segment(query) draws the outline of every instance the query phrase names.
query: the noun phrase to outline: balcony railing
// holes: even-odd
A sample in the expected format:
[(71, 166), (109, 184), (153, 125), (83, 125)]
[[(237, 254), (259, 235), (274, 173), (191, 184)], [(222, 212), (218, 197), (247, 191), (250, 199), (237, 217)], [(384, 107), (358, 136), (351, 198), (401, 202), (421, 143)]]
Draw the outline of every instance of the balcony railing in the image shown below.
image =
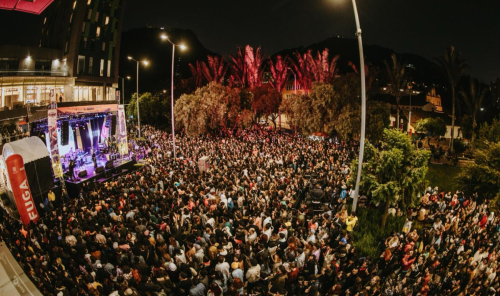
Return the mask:
[(60, 76), (65, 77), (63, 76), (68, 76), (68, 71), (60, 70), (8, 70), (2, 69), (4, 70), (0, 70), (0, 76)]

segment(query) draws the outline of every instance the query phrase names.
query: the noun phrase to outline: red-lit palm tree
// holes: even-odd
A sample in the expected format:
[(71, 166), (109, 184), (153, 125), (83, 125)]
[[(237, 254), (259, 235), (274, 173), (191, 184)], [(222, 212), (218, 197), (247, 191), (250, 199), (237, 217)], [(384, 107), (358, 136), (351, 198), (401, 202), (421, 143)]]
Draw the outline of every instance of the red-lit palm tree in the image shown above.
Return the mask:
[(203, 84), (205, 78), (202, 71), (202, 66), (200, 62), (198, 61), (196, 61), (195, 65), (194, 65), (190, 63), (189, 66), (192, 76), (192, 78), (194, 82), (195, 88), (199, 88), (204, 85)]
[(245, 48), (245, 61), (247, 68), (247, 82), (249, 87), (252, 88), (262, 85), (262, 76), (264, 68), (264, 64), (263, 63), (264, 59), (262, 51), (260, 45), (255, 51), (249, 44)]
[(334, 56), (330, 61), (329, 56), (329, 51), (326, 47), (322, 52), (318, 51), (316, 57), (313, 56), (312, 51), (309, 50), (307, 53), (307, 63), (308, 69), (312, 77), (315, 82), (326, 83), (330, 83), (335, 77), (338, 71), (337, 64), (339, 57), (338, 55)]
[[(366, 64), (365, 65), (365, 80), (366, 86), (367, 98), (370, 93), (374, 82), (380, 72), (378, 68), (374, 66), (370, 63)], [(354, 71), (357, 75), (360, 75), (357, 68), (355, 64), (350, 61), (349, 60), (348, 64)]]
[(287, 80), (288, 74), (288, 66), (289, 68), (288, 56), (282, 57), (281, 55), (277, 55), (274, 62), (270, 58), (268, 62), (272, 79), (269, 82), (272, 87), (281, 93), (281, 92), (285, 86)]
[(307, 53), (302, 54), (297, 51), (293, 53), (294, 58), (289, 59), (290, 63), (294, 70), (297, 76), (297, 80), (298, 84), (302, 87), (305, 93), (307, 93), (310, 91), (312, 84), (312, 79), (310, 71), (309, 72)]
[(207, 59), (208, 59), (207, 63), (203, 62), (201, 64), (202, 70), (204, 76), (208, 82), (215, 82), (221, 85), (228, 69), (227, 65), (225, 62), (223, 57), (213, 56), (208, 55)]
[(238, 51), (234, 54), (229, 54), (230, 61), (229, 62), (229, 68), (230, 72), (229, 85), (232, 87), (239, 87), (243, 89), (247, 86), (246, 81), (247, 71), (247, 67), (245, 61), (245, 53), (244, 48), (238, 47)]

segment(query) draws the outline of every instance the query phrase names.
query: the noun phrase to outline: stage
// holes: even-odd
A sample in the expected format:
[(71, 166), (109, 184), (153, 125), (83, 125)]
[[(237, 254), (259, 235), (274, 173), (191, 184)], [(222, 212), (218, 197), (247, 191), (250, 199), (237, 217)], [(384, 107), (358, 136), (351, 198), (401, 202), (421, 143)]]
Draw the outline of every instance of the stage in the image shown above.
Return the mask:
[(101, 183), (109, 181), (111, 178), (119, 176), (136, 170), (138, 167), (135, 166), (136, 162), (132, 160), (124, 159), (118, 159), (113, 161), (113, 167), (110, 166), (111, 161), (106, 162), (104, 161), (98, 161), (98, 167), (102, 171), (96, 171), (93, 164), (84, 164), (79, 167), (75, 169), (75, 175), (82, 171), (86, 171), (87, 172), (86, 176), (79, 177), (72, 180), (66, 177), (65, 181), (68, 193), (70, 198), (74, 198), (78, 197), (79, 192), (82, 185), (85, 184), (85, 186), (92, 186), (95, 181)]

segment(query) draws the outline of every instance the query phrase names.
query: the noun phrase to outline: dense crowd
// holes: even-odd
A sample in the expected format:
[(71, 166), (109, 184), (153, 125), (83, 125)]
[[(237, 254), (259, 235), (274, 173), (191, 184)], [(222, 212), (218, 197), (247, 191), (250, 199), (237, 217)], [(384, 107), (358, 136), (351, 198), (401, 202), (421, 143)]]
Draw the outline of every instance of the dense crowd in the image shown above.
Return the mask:
[[(303, 138), (260, 131), (244, 131), (231, 136), (177, 137), (177, 159), (171, 155), (171, 142), (168, 134), (147, 126), (142, 132), (146, 140), (138, 144), (145, 165), (139, 169), (105, 183), (86, 184), (79, 196), (64, 200), (51, 198), (45, 203), (46, 216), (36, 224), (25, 228), (1, 211), (1, 235), (23, 268), (44, 295), (361, 295), (494, 295), (500, 288), (497, 275), (498, 217), (491, 213), (480, 195), (467, 196), (460, 192), (446, 194), (431, 189), (422, 197), (421, 207), (407, 212), (408, 219), (402, 230), (381, 242), (381, 258), (360, 257), (353, 243), (356, 233), (357, 217), (348, 213), (346, 205), (349, 201), (350, 160), (355, 157), (356, 143), (337, 141), (311, 142)], [(208, 156), (210, 163), (208, 171), (199, 172), (198, 158)], [(403, 215), (402, 211), (390, 209), (396, 215)]]

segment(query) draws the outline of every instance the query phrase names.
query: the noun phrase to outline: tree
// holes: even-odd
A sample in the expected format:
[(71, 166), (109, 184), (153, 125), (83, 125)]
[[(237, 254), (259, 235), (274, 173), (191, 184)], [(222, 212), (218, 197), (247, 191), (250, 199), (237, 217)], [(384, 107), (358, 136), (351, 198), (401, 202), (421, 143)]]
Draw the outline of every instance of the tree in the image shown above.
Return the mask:
[(189, 95), (185, 94), (176, 102), (174, 110), (177, 126), (181, 126), (185, 128), (186, 134), (194, 136), (209, 132), (212, 132), (221, 129), (231, 128), (236, 125), (241, 109), (240, 89), (236, 88), (232, 88), (211, 82), (208, 85), (198, 89), (194, 93)]
[(208, 82), (214, 82), (221, 85), (228, 69), (227, 65), (225, 62), (223, 57), (215, 56), (210, 56), (210, 54), (207, 58), (207, 63), (203, 62), (201, 63), (202, 71), (204, 76)]
[[(373, 200), (383, 206), (383, 212), (381, 224), (382, 228), (385, 228), (389, 206), (397, 201), (403, 209), (416, 204), (416, 196), (418, 185), (422, 183), (428, 170), (428, 163), (430, 156), (430, 152), (423, 150), (416, 150), (406, 134), (398, 130), (391, 130), (385, 129), (383, 135), (380, 148), (376, 148), (367, 142), (362, 178), (360, 184), (362, 191), (371, 196)], [(351, 182), (354, 183), (357, 173), (357, 161), (353, 161), (351, 167), (353, 172)]]
[(238, 47), (236, 54), (229, 54), (230, 60), (229, 66), (230, 72), (229, 85), (232, 87), (238, 87), (242, 89), (246, 88), (247, 84), (246, 85), (247, 80), (246, 75), (247, 77), (247, 66), (245, 60), (245, 50), (240, 47)]
[(205, 76), (203, 74), (202, 63), (201, 63), (198, 61), (196, 61), (195, 65), (194, 65), (190, 63), (189, 66), (192, 76), (194, 83), (195, 89), (196, 89), (202, 86), (205, 80)]
[(440, 137), (445, 135), (446, 133), (446, 125), (443, 119), (441, 118), (424, 118), (426, 119), (421, 119), (417, 121), (415, 128), (416, 132), (421, 133), (426, 133), (428, 139), (427, 144), (430, 148), (430, 140), (434, 137)]
[(281, 94), (277, 90), (273, 88), (268, 85), (264, 85), (252, 88), (253, 97), (253, 101), (252, 106), (255, 113), (255, 117), (259, 118), (263, 116), (272, 120), (275, 130), (276, 128), (276, 119), (278, 115), (280, 103), (281, 103)]
[[(143, 93), (140, 97), (139, 103), (140, 113), (140, 117), (141, 123), (158, 125), (165, 122), (168, 116), (164, 110), (170, 110), (166, 102), (170, 100), (161, 99), (160, 96), (154, 96), (150, 93)], [(127, 108), (127, 114), (136, 117), (137, 115), (137, 111), (136, 94), (134, 94)]]
[(281, 92), (285, 86), (287, 80), (288, 74), (288, 56), (282, 57), (281, 55), (277, 55), (274, 62), (272, 59), (269, 59), (268, 64), (272, 79), (269, 82), (270, 85), (279, 92)]
[(448, 81), (451, 89), (452, 105), (452, 127), (451, 131), (450, 148), (453, 152), (454, 131), (455, 127), (455, 113), (456, 93), (456, 89), (461, 77), (465, 72), (467, 65), (464, 59), (461, 58), (461, 54), (455, 50), (455, 46), (451, 46), (450, 48), (446, 50), (445, 55), (437, 58), (435, 58), (440, 67), (442, 72)]
[(293, 54), (293, 58), (289, 59), (291, 65), (295, 72), (297, 77), (297, 81), (306, 94), (311, 90), (312, 84), (312, 79), (311, 74), (309, 70), (308, 63), (308, 53), (301, 54), (296, 50)]
[(458, 182), (463, 185), (463, 187), (467, 194), (472, 194), (476, 192), (487, 198), (492, 198), (499, 194), (500, 194), (500, 142), (492, 143), (483, 149), (479, 148), (475, 150), (475, 163), (465, 166), (461, 173), (457, 177)]
[(459, 92), (462, 98), (466, 105), (472, 120), (472, 126), (471, 145), (473, 149), (475, 146), (475, 141), (477, 125), (476, 116), (481, 107), (482, 102), (486, 95), (487, 89), (482, 86), (476, 79), (469, 77), (467, 86)]
[(396, 99), (396, 123), (398, 127), (400, 123), (400, 99), (402, 95), (405, 91), (407, 87), (408, 77), (408, 73), (406, 70), (406, 65), (401, 63), (397, 59), (396, 54), (391, 54), (392, 65), (389, 65), (387, 61), (383, 61), (386, 67), (386, 71), (387, 77), (389, 83), (388, 88), (390, 92)]
[(307, 53), (307, 62), (309, 71), (312, 77), (313, 81), (321, 83), (331, 83), (335, 77), (338, 71), (337, 64), (339, 57), (338, 55), (334, 56), (330, 61), (329, 56), (329, 52), (328, 48), (324, 48), (323, 52), (318, 51), (315, 59), (310, 49)]
[(491, 143), (493, 143), (500, 142), (500, 116), (497, 118), (493, 119), (491, 125), (486, 122), (482, 124), (479, 130), (477, 145), (479, 147), (484, 148), (482, 147), (486, 147)]
[(264, 68), (263, 60), (264, 62), (263, 54), (259, 46), (255, 51), (251, 46), (247, 45), (245, 48), (245, 61), (247, 72), (247, 85), (252, 88), (262, 85), (262, 75)]

